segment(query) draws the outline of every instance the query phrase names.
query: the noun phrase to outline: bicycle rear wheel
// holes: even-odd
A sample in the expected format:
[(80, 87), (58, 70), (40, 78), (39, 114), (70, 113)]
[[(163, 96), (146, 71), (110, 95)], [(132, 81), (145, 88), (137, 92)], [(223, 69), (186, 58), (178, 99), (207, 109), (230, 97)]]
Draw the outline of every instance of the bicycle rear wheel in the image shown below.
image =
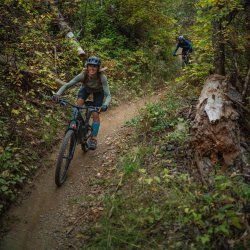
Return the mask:
[(187, 65), (186, 56), (184, 54), (182, 57), (182, 68), (185, 68)]
[(182, 68), (184, 68), (189, 65), (187, 64), (190, 64), (189, 57), (190, 56), (186, 54), (182, 56)]
[(62, 185), (65, 181), (67, 177), (67, 173), (70, 163), (73, 158), (74, 153), (76, 144), (76, 139), (75, 134), (73, 130), (68, 130), (64, 137), (63, 141), (60, 148), (59, 153), (57, 160), (56, 166), (55, 177), (55, 182), (58, 187)]

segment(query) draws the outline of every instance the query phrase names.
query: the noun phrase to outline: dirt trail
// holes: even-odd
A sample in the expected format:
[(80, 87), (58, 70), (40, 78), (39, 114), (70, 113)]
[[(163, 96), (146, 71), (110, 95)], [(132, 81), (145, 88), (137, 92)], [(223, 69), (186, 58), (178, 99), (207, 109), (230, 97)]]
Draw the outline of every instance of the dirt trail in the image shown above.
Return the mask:
[[(96, 177), (102, 166), (104, 154), (107, 147), (107, 137), (111, 142), (116, 135), (122, 131), (122, 125), (127, 121), (136, 115), (139, 109), (144, 106), (146, 102), (157, 100), (160, 96), (158, 95), (151, 98), (143, 99), (135, 102), (122, 105), (107, 112), (102, 114), (102, 121), (98, 147), (97, 151), (90, 151), (85, 154), (78, 147), (69, 171), (68, 179), (62, 187), (56, 188), (54, 181), (54, 164), (43, 173), (37, 176), (33, 182), (32, 187), (27, 187), (23, 190), (29, 190), (30, 194), (26, 196), (20, 204), (13, 205), (3, 219), (4, 224), (9, 230), (1, 240), (0, 249), (9, 250), (23, 249), (27, 250), (52, 249), (66, 249), (62, 242), (62, 238), (68, 230), (65, 223), (71, 215), (72, 209), (69, 204), (72, 197), (87, 197), (88, 194), (95, 191), (89, 181)], [(53, 163), (55, 160), (57, 151), (54, 156)]]

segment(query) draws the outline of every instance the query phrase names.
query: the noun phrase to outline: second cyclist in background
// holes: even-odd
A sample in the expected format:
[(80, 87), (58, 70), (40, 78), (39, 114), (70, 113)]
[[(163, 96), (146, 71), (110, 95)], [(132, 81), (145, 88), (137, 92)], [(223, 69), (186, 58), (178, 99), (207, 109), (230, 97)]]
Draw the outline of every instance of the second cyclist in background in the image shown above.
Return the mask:
[(174, 52), (173, 51), (173, 56), (177, 56), (177, 54), (176, 53), (179, 48), (182, 48), (182, 56), (183, 58), (186, 57), (188, 58), (190, 53), (192, 53), (193, 49), (192, 50), (192, 45), (190, 41), (184, 38), (184, 36), (179, 36), (178, 41), (178, 43)]

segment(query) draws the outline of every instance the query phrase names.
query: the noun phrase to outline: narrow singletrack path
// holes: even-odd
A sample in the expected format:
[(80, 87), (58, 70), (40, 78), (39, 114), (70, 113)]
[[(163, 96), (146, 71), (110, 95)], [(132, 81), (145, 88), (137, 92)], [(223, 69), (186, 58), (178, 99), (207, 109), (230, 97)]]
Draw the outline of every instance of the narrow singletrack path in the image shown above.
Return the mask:
[[(63, 245), (61, 237), (69, 230), (65, 226), (65, 222), (71, 215), (71, 209), (69, 202), (72, 197), (83, 197), (94, 191), (92, 186), (89, 181), (97, 176), (102, 166), (105, 150), (115, 136), (122, 131), (122, 127), (125, 122), (132, 118), (137, 114), (139, 109), (143, 107), (148, 102), (158, 100), (161, 94), (152, 97), (148, 97), (132, 102), (121, 105), (106, 112), (101, 115), (102, 120), (97, 150), (88, 152), (84, 154), (79, 147), (77, 147), (74, 158), (69, 169), (68, 178), (61, 188), (57, 188), (54, 182), (54, 175), (55, 169), (54, 164), (36, 177), (31, 184), (24, 188), (24, 192), (30, 191), (22, 200), (19, 204), (12, 205), (10, 209), (6, 214), (2, 220), (5, 226), (9, 230), (2, 237), (0, 241), (0, 249), (9, 250), (16, 250), (23, 249), (27, 250), (52, 249), (69, 249)], [(57, 156), (58, 149), (52, 156), (52, 162), (54, 163)]]

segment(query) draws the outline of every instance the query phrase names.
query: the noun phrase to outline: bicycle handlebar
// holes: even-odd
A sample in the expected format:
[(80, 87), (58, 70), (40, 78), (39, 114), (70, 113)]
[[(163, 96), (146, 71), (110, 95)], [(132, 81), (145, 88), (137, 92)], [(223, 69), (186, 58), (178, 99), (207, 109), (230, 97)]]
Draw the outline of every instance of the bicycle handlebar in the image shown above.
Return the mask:
[(73, 104), (64, 99), (60, 99), (59, 102), (60, 104), (64, 106), (68, 105), (75, 108), (80, 109), (84, 109), (88, 110), (89, 108), (90, 112), (99, 112), (101, 111), (101, 107), (97, 107), (88, 105), (81, 106)]

